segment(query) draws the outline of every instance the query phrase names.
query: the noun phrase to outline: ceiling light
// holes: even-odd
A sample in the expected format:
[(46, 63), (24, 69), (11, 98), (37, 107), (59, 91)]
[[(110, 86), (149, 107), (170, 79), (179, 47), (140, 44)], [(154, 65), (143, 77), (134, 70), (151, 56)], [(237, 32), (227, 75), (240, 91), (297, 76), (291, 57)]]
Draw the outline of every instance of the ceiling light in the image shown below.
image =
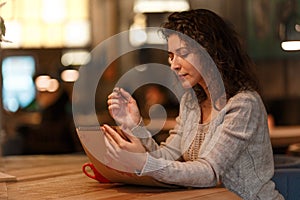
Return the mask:
[(281, 41), (281, 48), (285, 51), (299, 51), (300, 49), (300, 28), (299, 24), (300, 20), (300, 14), (297, 9), (293, 9), (296, 7), (296, 1), (286, 1), (283, 5), (281, 9), (282, 9), (282, 13), (285, 13), (283, 16), (283, 14), (278, 18), (280, 19), (279, 24), (279, 34)]
[(79, 75), (79, 72), (77, 70), (73, 69), (66, 69), (68, 70), (64, 70), (61, 74), (61, 79), (66, 82), (74, 82), (78, 79)]
[(147, 39), (147, 35), (146, 31), (143, 27), (139, 27), (134, 25), (133, 24), (130, 28), (129, 36), (129, 40), (132, 46), (140, 46), (144, 44), (145, 42), (146, 44)]
[(46, 91), (49, 85), (49, 81), (51, 78), (50, 76), (46, 75), (41, 75), (37, 77), (35, 81), (36, 86), (38, 91)]
[(288, 51), (299, 51), (300, 49), (300, 41), (285, 41), (281, 43), (281, 46), (283, 50)]
[(183, 11), (191, 9), (190, 8), (189, 3), (185, 0), (136, 0), (134, 4), (134, 12), (139, 13), (148, 13), (167, 12)]
[(49, 83), (47, 90), (49, 92), (53, 92), (57, 91), (59, 87), (59, 83), (57, 79), (51, 79), (50, 78)]
[(84, 50), (72, 50), (64, 52), (61, 58), (61, 62), (64, 66), (68, 66), (73, 65), (78, 66), (85, 65), (90, 62), (91, 58), (91, 54), (88, 51)]

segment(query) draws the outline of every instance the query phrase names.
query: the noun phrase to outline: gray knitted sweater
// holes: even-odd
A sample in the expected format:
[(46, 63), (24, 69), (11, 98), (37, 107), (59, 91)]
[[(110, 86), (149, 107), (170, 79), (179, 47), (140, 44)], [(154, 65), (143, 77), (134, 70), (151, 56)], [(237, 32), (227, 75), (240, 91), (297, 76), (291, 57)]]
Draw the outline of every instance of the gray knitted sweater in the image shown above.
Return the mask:
[[(266, 110), (260, 97), (256, 92), (247, 91), (239, 93), (230, 99), (222, 110), (211, 120), (208, 130), (202, 143), (196, 159), (190, 160), (184, 160), (184, 154), (188, 151), (190, 146), (196, 138), (198, 132), (203, 130), (199, 121), (201, 114), (197, 101), (193, 101), (190, 93), (186, 93), (182, 98), (180, 105), (180, 113), (176, 120), (178, 121), (175, 129), (170, 131), (170, 137), (163, 143), (159, 146), (151, 139), (150, 134), (145, 127), (141, 126), (137, 127), (132, 131), (134, 135), (139, 136), (144, 135), (142, 141), (148, 152), (146, 162), (140, 174), (150, 176), (162, 182), (172, 184), (190, 187), (212, 187), (221, 184), (241, 197), (246, 200), (261, 199), (265, 200), (272, 199), (284, 199), (275, 189), (275, 184), (271, 181), (274, 171), (273, 154), (268, 131)], [(149, 137), (145, 139), (145, 132)]]

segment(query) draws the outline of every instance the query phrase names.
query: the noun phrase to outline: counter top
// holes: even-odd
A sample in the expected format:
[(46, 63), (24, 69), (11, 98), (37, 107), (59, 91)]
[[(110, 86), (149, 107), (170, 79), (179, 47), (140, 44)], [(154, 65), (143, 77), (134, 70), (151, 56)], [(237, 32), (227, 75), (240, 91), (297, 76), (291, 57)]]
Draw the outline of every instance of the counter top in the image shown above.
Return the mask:
[(17, 178), (0, 182), (0, 199), (20, 200), (23, 199), (37, 200), (46, 199), (67, 199), (74, 200), (91, 199), (95, 200), (110, 199), (125, 199), (136, 200), (141, 199), (154, 200), (161, 199), (168, 200), (193, 199), (236, 200), (241, 199), (233, 193), (224, 188), (190, 189), (186, 188), (182, 189), (151, 187), (119, 184), (117, 183), (100, 183), (84, 175), (81, 170), (83, 164), (89, 161), (86, 155), (82, 154), (78, 155), (60, 155), (46, 156), (42, 155), (32, 156), (10, 156), (1, 158), (0, 163), (0, 171), (16, 177)]
[(271, 128), (270, 132), (270, 136), (273, 148), (274, 147), (286, 147), (292, 144), (299, 143), (300, 143), (300, 126), (276, 126), (273, 128)]

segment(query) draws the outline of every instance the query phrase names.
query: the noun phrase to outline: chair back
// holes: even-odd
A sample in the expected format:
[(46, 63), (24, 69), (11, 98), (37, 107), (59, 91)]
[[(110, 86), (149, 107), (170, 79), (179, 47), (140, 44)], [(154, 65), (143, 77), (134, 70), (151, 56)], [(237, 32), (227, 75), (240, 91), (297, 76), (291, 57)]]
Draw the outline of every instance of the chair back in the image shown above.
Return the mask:
[(272, 179), (274, 181), (276, 189), (284, 196), (285, 200), (300, 200), (300, 168), (282, 168), (280, 169), (275, 169), (275, 171), (274, 175)]

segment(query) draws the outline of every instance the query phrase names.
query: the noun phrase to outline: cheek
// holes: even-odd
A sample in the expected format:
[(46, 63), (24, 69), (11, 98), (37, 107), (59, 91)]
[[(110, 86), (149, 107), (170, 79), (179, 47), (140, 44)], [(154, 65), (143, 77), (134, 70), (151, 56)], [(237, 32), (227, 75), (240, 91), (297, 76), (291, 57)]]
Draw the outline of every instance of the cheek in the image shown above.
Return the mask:
[(191, 71), (191, 75), (192, 74), (194, 79), (196, 79), (194, 80), (198, 82), (201, 81), (203, 79), (200, 73), (197, 69), (193, 67), (190, 71)]
[(197, 74), (196, 74), (191, 78), (193, 79), (190, 79), (189, 83), (192, 87), (198, 84), (203, 85), (205, 81), (204, 80), (202, 76), (197, 72)]
[(203, 77), (201, 75), (198, 71), (194, 72), (196, 73), (195, 80), (196, 78), (197, 82), (199, 82), (203, 81)]

